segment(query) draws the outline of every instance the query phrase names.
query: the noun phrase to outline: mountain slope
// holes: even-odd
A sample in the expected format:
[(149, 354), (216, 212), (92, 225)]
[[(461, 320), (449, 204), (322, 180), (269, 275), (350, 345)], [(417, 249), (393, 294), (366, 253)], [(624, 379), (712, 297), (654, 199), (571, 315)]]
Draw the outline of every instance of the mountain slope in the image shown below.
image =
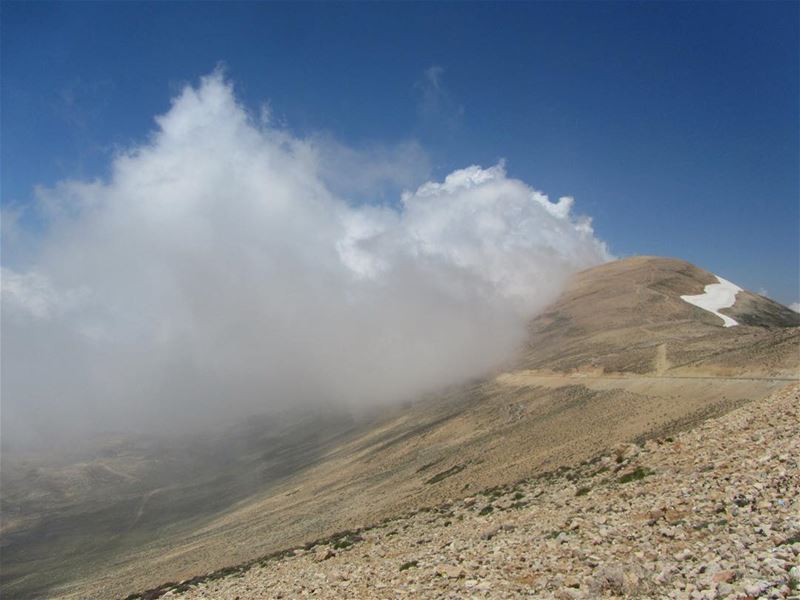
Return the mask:
[(643, 445), (621, 445), (614, 452), (546, 478), (530, 479), (343, 535), (244, 566), (232, 576), (215, 576), (160, 590), (183, 599), (224, 598), (372, 598), (398, 594), (421, 598), (474, 598), (519, 597), (587, 599), (609, 596), (656, 598), (788, 598), (800, 584), (800, 401), (800, 387), (795, 385), (674, 437), (651, 440)]
[(745, 291), (738, 293), (734, 307), (720, 311), (740, 322), (738, 326), (725, 328), (718, 317), (681, 299), (681, 295), (702, 294), (705, 286), (717, 282), (715, 276), (684, 261), (654, 257), (635, 257), (606, 264), (577, 274), (559, 300), (531, 323), (528, 347), (517, 368), (630, 373), (645, 373), (666, 368), (684, 374), (713, 373), (731, 375), (749, 374), (766, 376), (795, 373), (798, 363), (796, 327), (800, 326), (800, 314), (764, 297)]
[[(187, 515), (185, 522), (147, 532), (134, 530), (119, 539), (139, 538), (104, 555), (85, 560), (72, 580), (50, 590), (48, 595), (76, 598), (103, 598), (149, 588), (164, 581), (184, 579), (347, 529), (353, 529), (426, 506), (431, 506), (588, 460), (619, 444), (666, 436), (770, 394), (798, 376), (800, 337), (794, 314), (769, 300), (744, 292), (728, 313), (743, 324), (725, 329), (720, 318), (681, 300), (680, 295), (699, 294), (716, 277), (680, 260), (639, 257), (611, 263), (578, 274), (555, 305), (529, 324), (529, 341), (517, 360), (503, 372), (441, 392), (348, 429), (347, 436), (310, 452), (314, 458), (264, 485), (261, 491), (213, 514)], [(149, 510), (168, 510), (166, 497), (151, 505), (145, 489), (135, 504), (137, 522), (147, 523)], [(280, 451), (292, 454), (291, 443)]]

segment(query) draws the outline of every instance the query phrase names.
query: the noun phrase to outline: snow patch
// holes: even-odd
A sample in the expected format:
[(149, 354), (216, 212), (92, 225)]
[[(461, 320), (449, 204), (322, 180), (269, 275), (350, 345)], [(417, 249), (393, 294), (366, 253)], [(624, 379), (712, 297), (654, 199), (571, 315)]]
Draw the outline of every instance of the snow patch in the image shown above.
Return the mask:
[(720, 313), (720, 309), (732, 307), (735, 303), (736, 295), (743, 289), (720, 277), (715, 275), (719, 283), (711, 284), (705, 286), (703, 294), (697, 295), (682, 295), (681, 299), (688, 303), (698, 307), (714, 314), (722, 319), (724, 323), (723, 327), (730, 327), (738, 325), (738, 322), (730, 317)]

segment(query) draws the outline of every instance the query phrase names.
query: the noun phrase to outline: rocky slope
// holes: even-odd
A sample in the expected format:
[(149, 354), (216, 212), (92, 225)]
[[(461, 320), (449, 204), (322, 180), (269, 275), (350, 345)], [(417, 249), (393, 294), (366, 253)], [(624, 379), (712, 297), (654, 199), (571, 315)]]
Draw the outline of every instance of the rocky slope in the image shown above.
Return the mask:
[[(505, 485), (585, 462), (622, 444), (672, 436), (751, 402), (758, 402), (799, 376), (800, 334), (795, 313), (760, 296), (741, 291), (742, 303), (725, 310), (742, 325), (725, 328), (720, 318), (681, 300), (680, 295), (702, 293), (705, 285), (717, 280), (711, 273), (672, 258), (634, 257), (579, 273), (559, 300), (529, 326), (529, 342), (515, 362), (497, 372), (351, 425), (345, 420), (334, 433), (329, 426), (296, 434), (277, 423), (273, 428), (284, 433), (274, 438), (260, 421), (252, 421), (244, 434), (220, 433), (205, 448), (199, 462), (213, 467), (206, 480), (190, 477), (180, 486), (140, 477), (134, 490), (126, 482), (116, 502), (99, 510), (71, 496), (67, 514), (44, 514), (36, 528), (23, 523), (4, 556), (3, 597), (109, 598), (206, 573), (343, 530), (353, 530), (424, 507), (456, 502), (481, 490)], [(20, 490), (51, 493), (41, 485), (28, 488), (27, 471), (21, 471)], [(205, 457), (225, 457), (219, 467)], [(238, 490), (254, 490), (246, 496), (233, 494)]]
[(509, 485), (485, 490), (480, 494), (303, 546), (233, 569), (151, 591), (136, 598), (228, 599), (287, 598), (512, 598), (524, 596), (544, 598), (646, 597), (651, 598), (800, 598), (800, 387), (796, 384), (676, 436), (617, 446), (615, 451), (571, 469)]

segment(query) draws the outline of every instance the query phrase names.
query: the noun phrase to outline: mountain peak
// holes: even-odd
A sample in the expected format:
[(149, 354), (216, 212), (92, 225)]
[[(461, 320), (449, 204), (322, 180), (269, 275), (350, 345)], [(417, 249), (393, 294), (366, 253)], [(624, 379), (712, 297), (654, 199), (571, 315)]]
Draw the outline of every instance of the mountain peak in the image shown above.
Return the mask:
[[(726, 322), (715, 313), (687, 302), (682, 296), (702, 296), (707, 286), (720, 282), (716, 275), (680, 259), (649, 256), (636, 256), (600, 265), (576, 274), (558, 301), (531, 322), (528, 348), (522, 364), (528, 368), (562, 371), (587, 370), (642, 373), (663, 370), (665, 363), (657, 358), (666, 353), (670, 367), (689, 371), (722, 370), (745, 373), (762, 372), (765, 368), (781, 370), (795, 368), (791, 343), (784, 345), (795, 334), (794, 327), (800, 326), (800, 315), (769, 299), (746, 290), (737, 291), (733, 305), (718, 312), (735, 321), (738, 327), (725, 327)], [(775, 356), (765, 362), (763, 353)]]

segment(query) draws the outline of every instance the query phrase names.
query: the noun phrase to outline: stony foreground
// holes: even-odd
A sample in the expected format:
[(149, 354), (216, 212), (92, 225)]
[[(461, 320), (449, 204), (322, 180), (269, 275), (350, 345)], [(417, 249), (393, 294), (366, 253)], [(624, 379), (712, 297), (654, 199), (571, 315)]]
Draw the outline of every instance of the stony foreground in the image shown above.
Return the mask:
[(481, 494), (357, 531), (188, 582), (166, 585), (141, 597), (254, 599), (263, 598), (551, 598), (641, 597), (652, 598), (800, 598), (800, 388), (797, 384), (675, 437), (648, 441), (643, 446), (629, 445), (579, 467)]

